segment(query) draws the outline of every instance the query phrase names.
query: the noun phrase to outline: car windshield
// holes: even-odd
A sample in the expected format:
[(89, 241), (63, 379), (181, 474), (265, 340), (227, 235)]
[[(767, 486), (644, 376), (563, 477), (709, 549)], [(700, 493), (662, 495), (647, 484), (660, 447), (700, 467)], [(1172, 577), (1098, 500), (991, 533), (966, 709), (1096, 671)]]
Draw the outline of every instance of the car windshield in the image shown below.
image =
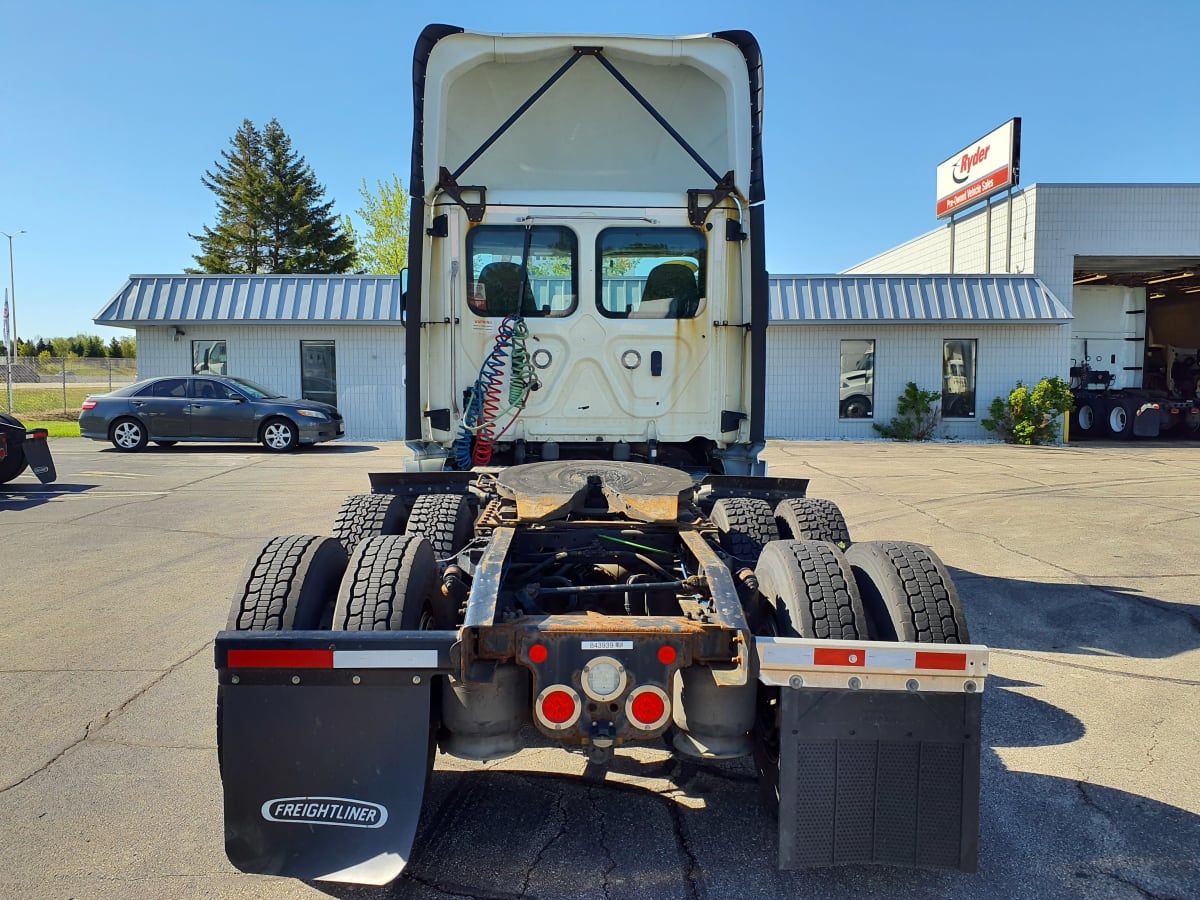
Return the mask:
[(242, 378), (229, 378), (228, 380), (235, 384), (252, 399), (257, 400), (276, 399), (283, 398), (284, 396), (260, 385)]

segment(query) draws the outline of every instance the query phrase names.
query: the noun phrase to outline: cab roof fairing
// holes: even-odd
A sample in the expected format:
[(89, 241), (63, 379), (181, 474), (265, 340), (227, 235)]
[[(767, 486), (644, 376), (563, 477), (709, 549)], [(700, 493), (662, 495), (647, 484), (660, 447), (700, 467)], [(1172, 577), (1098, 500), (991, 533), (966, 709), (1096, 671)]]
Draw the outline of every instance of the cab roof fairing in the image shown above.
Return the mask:
[[(432, 203), (442, 166), (454, 172), (581, 46), (600, 46), (605, 56), (717, 172), (732, 171), (743, 201), (756, 202), (762, 198), (758, 118), (761, 114), (757, 46), (746, 32), (730, 32), (725, 36), (640, 37), (581, 35), (490, 35), (464, 32), (445, 26), (430, 26), (419, 41), (414, 66), (414, 155), (410, 190)], [(606, 195), (606, 205), (619, 205), (614, 192), (669, 192), (683, 197), (688, 188), (707, 188), (710, 178), (600, 63), (581, 58), (460, 176), (461, 184), (481, 184), (490, 190), (567, 190)]]

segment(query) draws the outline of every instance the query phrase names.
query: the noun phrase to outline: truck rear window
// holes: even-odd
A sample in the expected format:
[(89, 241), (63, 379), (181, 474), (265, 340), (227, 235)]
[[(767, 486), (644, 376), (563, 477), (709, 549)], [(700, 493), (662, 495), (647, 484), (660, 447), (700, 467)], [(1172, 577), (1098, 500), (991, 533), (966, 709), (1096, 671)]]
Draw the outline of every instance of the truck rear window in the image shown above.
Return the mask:
[(560, 317), (569, 315), (577, 306), (577, 240), (573, 231), (562, 226), (536, 225), (530, 229), (530, 244), (523, 292), (521, 265), (525, 247), (526, 227), (518, 225), (481, 225), (472, 229), (467, 235), (467, 252), (470, 263), (470, 279), (468, 287), (468, 304), (476, 315), (487, 317), (518, 315), (529, 317)]
[(613, 318), (640, 318), (679, 319), (696, 317), (702, 307), (705, 288), (706, 249), (704, 235), (690, 228), (616, 227), (602, 230), (597, 239), (597, 307), (603, 315)]

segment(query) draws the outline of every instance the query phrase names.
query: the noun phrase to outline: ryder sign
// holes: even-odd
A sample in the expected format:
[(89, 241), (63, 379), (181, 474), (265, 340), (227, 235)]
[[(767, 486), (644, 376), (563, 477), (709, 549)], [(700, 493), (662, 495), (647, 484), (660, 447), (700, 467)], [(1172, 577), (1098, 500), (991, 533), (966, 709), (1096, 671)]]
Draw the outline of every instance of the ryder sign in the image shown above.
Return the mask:
[(938, 166), (936, 176), (937, 198), (936, 210), (937, 218), (944, 218), (997, 192), (1019, 184), (1020, 128), (1021, 120), (1017, 116), (970, 145)]

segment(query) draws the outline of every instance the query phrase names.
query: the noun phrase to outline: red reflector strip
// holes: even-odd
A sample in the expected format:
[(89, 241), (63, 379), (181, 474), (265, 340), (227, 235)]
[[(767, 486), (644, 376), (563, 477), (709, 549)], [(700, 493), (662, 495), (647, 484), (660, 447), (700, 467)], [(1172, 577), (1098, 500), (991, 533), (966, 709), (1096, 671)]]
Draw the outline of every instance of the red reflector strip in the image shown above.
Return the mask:
[(967, 656), (963, 653), (943, 653), (918, 651), (915, 655), (915, 668), (922, 669), (952, 671), (967, 671)]
[(843, 666), (865, 666), (865, 652), (859, 649), (827, 648), (815, 648), (813, 660), (814, 665)]
[(228, 652), (227, 667), (232, 668), (285, 668), (332, 669), (334, 665), (333, 651), (324, 649), (298, 650), (242, 650), (232, 649)]

